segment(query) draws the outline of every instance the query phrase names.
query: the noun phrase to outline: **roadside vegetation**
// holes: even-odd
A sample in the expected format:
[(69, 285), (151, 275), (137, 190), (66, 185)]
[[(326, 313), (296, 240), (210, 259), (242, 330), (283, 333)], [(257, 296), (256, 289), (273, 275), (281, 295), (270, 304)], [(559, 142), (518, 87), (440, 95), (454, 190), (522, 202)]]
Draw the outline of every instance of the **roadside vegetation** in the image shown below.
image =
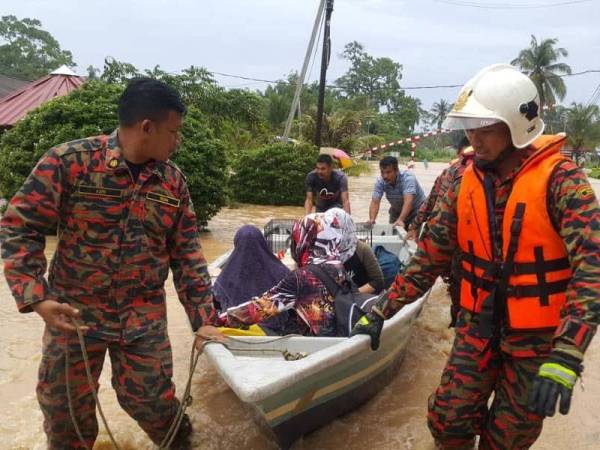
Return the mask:
[[(187, 175), (192, 197), (201, 223), (206, 224), (226, 203), (249, 202), (264, 204), (302, 204), (304, 175), (313, 167), (317, 152), (314, 145), (318, 83), (306, 83), (302, 89), (299, 110), (292, 125), (292, 137), (297, 144), (283, 144), (275, 138), (282, 134), (291, 106), (298, 74), (292, 73), (261, 90), (226, 89), (218, 84), (213, 75), (203, 68), (191, 66), (175, 74), (164, 71), (158, 65), (151, 69), (140, 69), (131, 64), (108, 57), (102, 68), (87, 67), (87, 84), (69, 95), (49, 102), (32, 112), (11, 129), (0, 133), (0, 197), (8, 198), (13, 195), (43, 153), (53, 146), (74, 139), (110, 132), (116, 128), (116, 100), (129, 79), (139, 76), (148, 76), (163, 80), (178, 89), (189, 107), (182, 148), (173, 159)], [(418, 98), (408, 95), (402, 88), (403, 64), (387, 57), (373, 55), (358, 41), (347, 43), (341, 56), (349, 65), (347, 72), (326, 88), (324, 124), (321, 133), (322, 146), (341, 148), (358, 161), (347, 171), (352, 176), (369, 171), (368, 165), (358, 162), (371, 148), (418, 134), (439, 129), (453, 104), (442, 97), (427, 111)], [(600, 177), (600, 166), (595, 149), (600, 145), (600, 113), (596, 102), (574, 103), (567, 107), (556, 103), (565, 98), (566, 88), (561, 76), (572, 72), (564, 58), (569, 56), (567, 50), (558, 46), (558, 39), (538, 39), (532, 36), (529, 46), (518, 53), (513, 63), (534, 80), (542, 95), (542, 112), (549, 133), (566, 132), (569, 137), (568, 145), (576, 162), (591, 168), (590, 176)], [(71, 53), (63, 49), (37, 20), (4, 16), (0, 21), (0, 68), (6, 75), (29, 80), (46, 74), (61, 65), (76, 66)], [(454, 156), (452, 134), (440, 134), (420, 140), (414, 152), (416, 161), (450, 161)], [(405, 162), (410, 158), (412, 148), (406, 144), (390, 147)]]

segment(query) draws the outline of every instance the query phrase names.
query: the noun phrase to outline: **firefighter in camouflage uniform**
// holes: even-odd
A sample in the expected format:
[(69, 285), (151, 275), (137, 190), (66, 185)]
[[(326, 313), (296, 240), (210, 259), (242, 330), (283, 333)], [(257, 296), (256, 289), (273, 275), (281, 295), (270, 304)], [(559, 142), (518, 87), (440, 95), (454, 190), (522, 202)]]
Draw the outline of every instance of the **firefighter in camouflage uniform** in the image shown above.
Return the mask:
[[(461, 177), (466, 167), (472, 163), (474, 158), (474, 152), (465, 136), (457, 145), (457, 158), (451, 161), (449, 167), (443, 170), (441, 174), (435, 180), (427, 200), (422, 204), (412, 225), (412, 232), (418, 241), (429, 231), (427, 223), (433, 212), (435, 205), (439, 199), (443, 197), (451, 184)], [(449, 269), (440, 275), (446, 285), (451, 302), (450, 311), (451, 319), (449, 324), (449, 328), (455, 327), (460, 305), (460, 251), (456, 249)]]
[[(194, 330), (202, 339), (220, 336), (212, 325), (215, 320), (210, 279), (198, 237), (195, 216), (184, 176), (169, 159), (178, 146), (185, 107), (176, 91), (159, 81), (142, 78), (130, 82), (119, 100), (119, 128), (113, 134), (78, 140), (57, 146), (44, 155), (10, 203), (1, 223), (2, 253), (5, 275), (21, 313), (36, 311), (46, 321), (37, 392), (49, 449), (86, 448), (78, 438), (69, 413), (65, 379), (65, 349), (70, 348), (69, 388), (72, 395), (76, 420), (88, 447), (92, 448), (98, 432), (94, 400), (85, 373), (81, 351), (72, 321), (77, 319), (82, 324), (93, 377), (96, 385), (108, 350), (112, 367), (112, 383), (120, 404), (156, 444), (160, 443), (171, 425), (179, 406), (172, 380), (172, 354), (168, 336), (164, 285), (170, 267), (179, 297)], [(46, 282), (45, 235), (58, 234), (57, 248), (50, 265)], [(184, 447), (189, 444), (191, 425), (186, 415), (175, 440), (175, 446)]]
[(437, 202), (415, 257), (373, 309), (356, 324), (354, 334), (370, 334), (373, 348), (377, 346), (384, 319), (424, 294), (433, 284), (437, 276), (448, 269), (456, 249), (460, 250), (460, 308), (453, 347), (437, 389), (429, 400), (428, 425), (439, 449), (472, 449), (479, 435), (479, 449), (528, 449), (541, 433), (543, 417), (554, 415), (557, 406), (562, 414), (568, 413), (573, 387), (582, 370), (583, 357), (600, 321), (600, 206), (583, 171), (559, 152), (567, 137), (542, 135), (544, 125), (539, 115), (539, 95), (532, 81), (510, 65), (493, 65), (482, 70), (464, 86), (444, 127), (464, 129), (475, 152), (475, 161), (455, 177), (443, 197)]

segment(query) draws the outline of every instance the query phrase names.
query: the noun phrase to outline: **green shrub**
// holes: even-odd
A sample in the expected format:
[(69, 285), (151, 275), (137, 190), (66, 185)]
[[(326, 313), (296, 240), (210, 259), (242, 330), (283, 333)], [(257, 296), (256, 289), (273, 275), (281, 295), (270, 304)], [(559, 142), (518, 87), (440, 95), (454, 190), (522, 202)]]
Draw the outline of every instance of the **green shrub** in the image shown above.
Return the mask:
[(243, 152), (236, 161), (233, 168), (235, 173), (231, 178), (231, 189), (235, 200), (247, 203), (281, 205), (302, 205), (305, 197), (304, 181), (307, 173), (313, 169), (318, 155), (318, 150), (314, 146), (307, 144), (302, 144), (294, 146), (286, 144), (274, 144), (257, 149)]
[(589, 177), (594, 178), (600, 179), (600, 168), (593, 168), (589, 174)]
[(41, 156), (52, 147), (65, 142), (85, 137), (109, 133), (117, 127), (117, 101), (122, 91), (122, 86), (95, 82), (90, 82), (66, 96), (49, 101), (30, 113), (2, 136), (0, 143), (0, 196), (10, 199), (21, 186)]
[[(123, 89), (122, 85), (99, 82), (88, 82), (81, 88), (64, 97), (54, 99), (31, 112), (12, 129), (3, 134), (0, 140), (0, 196), (9, 199), (16, 193), (39, 159), (47, 150), (56, 145), (76, 139), (113, 132), (118, 124), (116, 111), (119, 97)], [(213, 138), (211, 130), (205, 125), (206, 121), (205, 116), (192, 106), (185, 120), (182, 147), (173, 159), (181, 168), (188, 180), (188, 184), (199, 222), (204, 225), (225, 204), (226, 198), (227, 176), (225, 151), (220, 141)]]
[(415, 158), (417, 161), (421, 161), (425, 159), (429, 161), (446, 162), (451, 160), (456, 157), (456, 151), (451, 148), (445, 148), (422, 146), (418, 145), (415, 151)]
[(191, 106), (186, 116), (182, 133), (182, 142), (181, 147), (172, 159), (186, 176), (188, 186), (199, 224), (203, 226), (227, 203), (227, 161), (225, 147), (221, 141), (212, 137), (212, 131), (205, 125), (203, 113)]

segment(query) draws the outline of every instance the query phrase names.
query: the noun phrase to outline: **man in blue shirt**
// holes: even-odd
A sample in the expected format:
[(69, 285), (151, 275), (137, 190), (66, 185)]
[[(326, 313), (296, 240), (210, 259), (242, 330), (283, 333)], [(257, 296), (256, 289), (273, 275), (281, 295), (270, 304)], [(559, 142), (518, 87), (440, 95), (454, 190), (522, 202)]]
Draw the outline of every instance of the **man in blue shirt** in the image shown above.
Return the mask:
[(380, 161), (380, 166), (381, 176), (377, 178), (369, 209), (369, 218), (371, 223), (375, 224), (377, 215), (379, 211), (381, 200), (384, 194), (391, 206), (389, 210), (389, 223), (408, 229), (408, 227), (415, 217), (421, 205), (425, 200), (426, 197), (414, 174), (408, 171), (399, 172), (398, 161), (395, 157), (387, 156)]

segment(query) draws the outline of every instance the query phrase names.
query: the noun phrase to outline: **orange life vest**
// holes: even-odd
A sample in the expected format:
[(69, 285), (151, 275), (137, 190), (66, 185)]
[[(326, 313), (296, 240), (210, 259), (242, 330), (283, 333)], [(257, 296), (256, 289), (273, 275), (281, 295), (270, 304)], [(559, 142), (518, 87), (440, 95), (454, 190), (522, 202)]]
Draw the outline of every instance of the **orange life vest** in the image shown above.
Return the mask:
[(488, 213), (482, 173), (472, 165), (466, 168), (462, 178), (457, 206), (458, 224), (458, 242), (462, 251), (460, 303), (462, 307), (480, 314), (485, 300), (497, 289), (501, 288), (504, 293), (509, 328), (525, 330), (554, 328), (559, 325), (560, 311), (566, 300), (566, 289), (572, 275), (567, 252), (563, 242), (552, 222), (547, 207), (548, 183), (555, 166), (566, 158), (559, 154), (566, 137), (544, 135), (534, 141), (532, 145), (536, 150), (524, 163), (514, 180), (502, 220), (502, 256), (494, 261)]

